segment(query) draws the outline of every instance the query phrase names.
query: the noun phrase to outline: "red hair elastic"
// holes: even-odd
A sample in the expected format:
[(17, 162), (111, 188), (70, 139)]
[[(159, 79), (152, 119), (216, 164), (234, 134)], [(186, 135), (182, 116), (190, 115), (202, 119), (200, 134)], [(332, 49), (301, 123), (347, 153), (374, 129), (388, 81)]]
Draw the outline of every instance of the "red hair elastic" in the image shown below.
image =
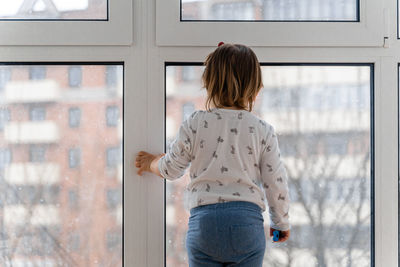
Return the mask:
[(225, 44), (223, 43), (225, 42), (219, 42), (218, 45), (218, 47)]

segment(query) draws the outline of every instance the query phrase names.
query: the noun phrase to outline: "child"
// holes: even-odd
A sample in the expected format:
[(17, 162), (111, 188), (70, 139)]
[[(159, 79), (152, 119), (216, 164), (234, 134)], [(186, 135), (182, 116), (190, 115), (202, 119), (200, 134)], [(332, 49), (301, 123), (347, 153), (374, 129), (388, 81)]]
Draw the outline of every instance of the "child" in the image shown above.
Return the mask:
[(270, 237), (274, 230), (279, 230), (279, 242), (287, 241), (290, 234), (288, 217), (289, 201), (286, 169), (280, 159), (277, 137), (272, 126), (263, 120), (250, 113), (257, 95), (262, 86), (261, 69), (256, 56), (251, 49), (243, 45), (222, 43), (216, 50), (207, 57), (202, 78), (207, 92), (206, 111), (195, 111), (180, 127), (177, 137), (166, 154), (153, 155), (143, 151), (139, 152), (136, 158), (139, 176), (145, 170), (169, 180), (180, 178), (190, 163), (190, 173), (191, 181), (188, 186), (190, 215), (186, 243), (190, 266), (224, 266), (228, 263), (235, 266), (252, 267), (262, 266), (265, 247), (265, 239), (262, 213), (265, 209), (263, 188), (268, 202), (271, 221)]

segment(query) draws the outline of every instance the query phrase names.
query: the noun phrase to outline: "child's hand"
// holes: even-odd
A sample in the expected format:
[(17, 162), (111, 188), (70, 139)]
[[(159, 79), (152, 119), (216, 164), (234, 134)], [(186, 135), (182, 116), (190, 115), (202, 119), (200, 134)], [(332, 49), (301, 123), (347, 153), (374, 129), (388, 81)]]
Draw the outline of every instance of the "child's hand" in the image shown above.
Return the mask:
[[(279, 231), (279, 240), (275, 242), (284, 242), (289, 239), (290, 234), (290, 230), (284, 231), (278, 230), (276, 231)], [(273, 232), (277, 229), (270, 228), (270, 237), (273, 237)]]
[[(148, 153), (144, 151), (140, 151), (137, 155), (135, 161), (135, 166), (140, 169), (136, 172), (141, 176), (144, 171), (151, 172), (156, 174), (160, 176), (157, 165), (159, 159), (166, 154), (155, 155)], [(152, 161), (157, 160), (154, 162)]]
[(135, 166), (140, 169), (138, 169), (137, 173), (141, 176), (144, 171), (151, 172), (150, 165), (151, 167), (151, 163), (156, 157), (155, 155), (148, 153), (144, 151), (141, 151), (136, 155)]

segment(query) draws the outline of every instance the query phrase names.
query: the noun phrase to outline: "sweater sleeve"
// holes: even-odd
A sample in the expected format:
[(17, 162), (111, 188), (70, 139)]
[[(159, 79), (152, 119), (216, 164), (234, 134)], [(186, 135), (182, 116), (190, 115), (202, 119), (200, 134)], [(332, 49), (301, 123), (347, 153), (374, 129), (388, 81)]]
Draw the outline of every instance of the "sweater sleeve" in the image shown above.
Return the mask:
[(158, 163), (158, 167), (161, 175), (168, 180), (174, 180), (179, 178), (183, 176), (185, 172), (191, 161), (191, 157), (193, 148), (193, 135), (195, 131), (191, 125), (191, 122), (195, 114), (195, 111), (189, 118), (182, 123), (180, 127), (177, 135), (175, 139), (171, 144), (166, 154), (162, 157), (160, 159)]
[(289, 204), (288, 179), (286, 170), (283, 163), (280, 158), (280, 152), (277, 137), (272, 126), (270, 126), (270, 130), (266, 138), (266, 144), (261, 154), (260, 162), (261, 176), (262, 181), (268, 203), (271, 222), (271, 228), (285, 231), (290, 229), (288, 212), (289, 210)]

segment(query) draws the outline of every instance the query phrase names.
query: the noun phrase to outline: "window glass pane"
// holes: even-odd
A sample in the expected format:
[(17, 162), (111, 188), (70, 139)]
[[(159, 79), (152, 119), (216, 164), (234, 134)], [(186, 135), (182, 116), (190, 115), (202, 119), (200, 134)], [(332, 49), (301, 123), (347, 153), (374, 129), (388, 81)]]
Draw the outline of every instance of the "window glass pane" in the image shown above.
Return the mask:
[(79, 127), (81, 118), (81, 110), (79, 108), (75, 107), (69, 109), (69, 126), (72, 128)]
[(106, 108), (106, 120), (107, 126), (112, 126), (110, 127), (116, 126), (118, 125), (119, 119), (119, 107), (115, 106), (110, 106)]
[(79, 87), (81, 86), (82, 78), (82, 68), (79, 66), (71, 66), (69, 69), (69, 86), (72, 87)]
[(227, 0), (181, 0), (181, 20), (219, 20), (238, 21), (242, 20), (247, 21), (340, 21), (359, 21), (359, 0), (266, 0)]
[(103, 20), (108, 18), (107, 9), (108, 0), (2, 0), (0, 3), (0, 19), (6, 20), (15, 19), (44, 20), (48, 19), (57, 20), (92, 20), (101, 19)]
[[(82, 87), (78, 90), (69, 86), (70, 71), (76, 64), (19, 65), (14, 63), (2, 63), (0, 70), (7, 70), (9, 78), (0, 92), (0, 190), (0, 266), (123, 266), (122, 252), (123, 248), (123, 202), (122, 157), (122, 112), (118, 117), (117, 127), (108, 128), (105, 122), (105, 111), (108, 106), (116, 107), (122, 111), (123, 95), (122, 81), (117, 81), (114, 90), (115, 94), (109, 94), (109, 89), (104, 79), (107, 63), (96, 62), (79, 65), (82, 70)], [(115, 168), (108, 168), (105, 150), (118, 147), (118, 159), (112, 163)], [(123, 65), (113, 64), (118, 78), (122, 78)]]
[[(283, 160), (288, 172), (291, 204), (289, 213), (291, 225), (291, 236), (288, 242), (274, 245), (268, 238), (263, 266), (371, 266), (372, 249), (371, 244), (371, 177), (371, 113), (370, 109), (371, 65), (309, 65), (262, 65), (264, 87), (259, 93), (252, 113), (272, 124), (276, 130)], [(166, 258), (167, 266), (188, 266), (185, 242), (189, 214), (185, 192), (190, 179), (188, 170), (183, 177), (173, 182), (166, 181)], [(185, 66), (166, 66), (166, 120), (167, 146), (175, 137), (183, 118), (181, 106), (185, 103), (193, 103), (196, 110), (204, 110), (205, 94), (201, 81), (203, 66), (196, 66), (197, 87), (193, 81), (185, 81), (179, 74)], [(269, 213), (264, 211), (265, 233), (269, 235)]]

